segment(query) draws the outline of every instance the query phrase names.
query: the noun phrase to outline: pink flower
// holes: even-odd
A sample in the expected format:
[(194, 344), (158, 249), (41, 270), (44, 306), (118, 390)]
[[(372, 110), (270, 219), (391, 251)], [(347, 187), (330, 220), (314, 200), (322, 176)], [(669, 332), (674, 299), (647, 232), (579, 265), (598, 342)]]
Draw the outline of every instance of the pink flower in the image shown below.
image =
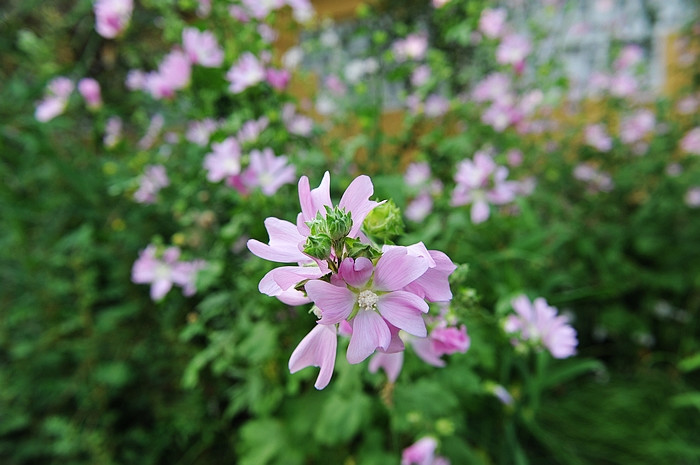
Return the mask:
[(509, 96), (511, 83), (510, 77), (505, 74), (496, 72), (487, 76), (477, 84), (472, 92), (472, 97), (476, 102), (495, 101), (500, 101)]
[(162, 299), (170, 290), (174, 284), (185, 286), (191, 281), (190, 270), (186, 264), (183, 268), (184, 262), (179, 262), (180, 250), (176, 247), (169, 247), (162, 254), (161, 258), (156, 258), (156, 247), (150, 244), (146, 249), (142, 250), (139, 255), (132, 268), (132, 282), (139, 284), (151, 284), (150, 294), (152, 299), (155, 301)]
[(528, 38), (522, 35), (516, 34), (509, 34), (503, 38), (496, 51), (496, 58), (499, 64), (510, 64), (516, 66), (520, 66), (531, 51), (531, 44)]
[(164, 117), (160, 114), (155, 114), (152, 118), (146, 133), (138, 142), (138, 147), (143, 150), (147, 150), (152, 147), (159, 135), (163, 127), (165, 122)]
[(445, 114), (449, 109), (450, 104), (448, 99), (442, 96), (436, 94), (432, 94), (426, 98), (424, 106), (424, 112), (426, 116), (432, 118), (439, 117)]
[(237, 133), (236, 138), (241, 145), (247, 142), (253, 142), (257, 140), (260, 135), (269, 125), (269, 119), (266, 117), (260, 117), (259, 119), (246, 121), (241, 127)]
[(433, 200), (431, 195), (427, 192), (423, 192), (409, 202), (404, 211), (405, 216), (410, 220), (416, 222), (422, 222), (433, 209)]
[(146, 77), (145, 87), (155, 99), (173, 98), (176, 90), (183, 89), (189, 84), (191, 76), (191, 65), (188, 57), (181, 50), (174, 50), (165, 56), (159, 67), (157, 72), (148, 73)]
[(280, 8), (284, 5), (284, 0), (241, 0), (242, 4), (250, 15), (255, 18), (261, 20), (265, 18), (273, 11)]
[(489, 203), (500, 205), (510, 202), (515, 198), (517, 191), (517, 184), (506, 180), (508, 169), (503, 166), (497, 166), (490, 156), (481, 152), (477, 152), (472, 160), (466, 159), (459, 163), (455, 177), (456, 185), (452, 195), (451, 205), (457, 206), (472, 204), (471, 213), (471, 221), (476, 224), (483, 222), (490, 216), (489, 209)]
[(692, 208), (700, 207), (700, 186), (694, 186), (687, 191), (684, 199), (686, 204), (687, 205)]
[(632, 144), (640, 141), (655, 128), (656, 123), (655, 114), (649, 110), (643, 109), (630, 116), (623, 119), (620, 126), (620, 138), (623, 143), (628, 144)]
[(96, 23), (95, 27), (97, 32), (103, 37), (111, 39), (117, 37), (127, 27), (131, 17), (133, 8), (133, 0), (97, 0), (94, 5), (94, 11), (96, 18)]
[(46, 122), (63, 113), (68, 103), (68, 99), (74, 88), (73, 82), (68, 78), (60, 76), (51, 80), (47, 85), (44, 99), (38, 103), (35, 112), (35, 118), (41, 122)]
[(517, 167), (521, 165), (523, 161), (523, 154), (521, 150), (517, 149), (510, 149), (506, 154), (508, 164), (512, 167)]
[(627, 73), (621, 72), (611, 77), (609, 83), (609, 88), (611, 95), (618, 97), (628, 97), (632, 95), (637, 91), (638, 85), (637, 81), (634, 76)]
[(292, 10), (293, 17), (296, 21), (301, 23), (305, 23), (312, 19), (315, 13), (313, 6), (309, 0), (286, 0), (287, 5), (289, 5)]
[(500, 8), (493, 9), (488, 8), (482, 11), (479, 23), (479, 29), (486, 37), (494, 39), (500, 37), (505, 30), (505, 24), (507, 13), (506, 9)]
[(253, 150), (250, 154), (250, 163), (246, 171), (247, 188), (259, 187), (265, 195), (270, 196), (274, 194), (283, 184), (292, 183), (295, 178), (295, 169), (294, 165), (289, 164), (286, 156), (275, 156), (271, 148), (266, 148), (261, 151), (257, 150)]
[(239, 93), (243, 91), (247, 88), (265, 80), (265, 69), (262, 63), (250, 52), (245, 52), (233, 66), (229, 70), (226, 75), (226, 79), (230, 82), (229, 90), (233, 93)]
[(335, 325), (325, 325), (317, 324), (311, 331), (298, 345), (291, 355), (288, 366), (291, 373), (295, 373), (304, 368), (310, 366), (321, 367), (315, 384), (315, 388), (320, 390), (324, 388), (328, 385), (333, 374), (337, 347), (337, 333)]
[(210, 118), (199, 121), (193, 121), (189, 123), (185, 136), (187, 140), (199, 146), (203, 147), (208, 144), (212, 133), (217, 130), (217, 125), (216, 121)]
[(116, 116), (108, 118), (105, 128), (105, 134), (103, 140), (105, 147), (109, 149), (115, 147), (121, 138), (122, 124), (122, 119)]
[(538, 298), (531, 302), (525, 295), (520, 295), (511, 301), (516, 314), (508, 317), (505, 323), (505, 332), (516, 335), (519, 339), (515, 339), (515, 343), (529, 342), (537, 347), (542, 346), (548, 350), (555, 358), (566, 358), (575, 354), (578, 342), (575, 331), (568, 321), (567, 317), (557, 314), (557, 309), (548, 305), (544, 298)]
[(150, 204), (155, 203), (157, 193), (163, 188), (168, 186), (170, 182), (165, 169), (164, 165), (150, 165), (146, 167), (143, 175), (141, 176), (139, 189), (134, 194), (134, 199), (139, 203), (143, 203)]
[(207, 179), (211, 182), (218, 182), (230, 176), (234, 176), (240, 173), (241, 166), (240, 162), (241, 154), (240, 146), (236, 139), (232, 137), (228, 137), (222, 142), (212, 144), (212, 152), (207, 154), (204, 160), (204, 167), (207, 171)]
[(589, 192), (593, 193), (600, 192), (609, 192), (615, 187), (611, 176), (604, 172), (597, 170), (593, 165), (582, 163), (575, 167), (573, 174), (575, 178), (586, 183)]
[(281, 91), (285, 89), (289, 82), (291, 76), (288, 70), (282, 69), (266, 68), (266, 81), (275, 89)]
[(404, 182), (411, 187), (424, 187), (430, 181), (431, 175), (431, 170), (429, 164), (425, 162), (420, 163), (413, 163), (409, 164), (404, 175)]
[(457, 352), (464, 353), (467, 351), (470, 345), (470, 339), (466, 331), (466, 327), (463, 325), (458, 328), (445, 326), (438, 326), (432, 330), (429, 337), (431, 341), (434, 350), (437, 356), (453, 354)]
[(83, 78), (78, 83), (78, 90), (79, 92), (85, 100), (90, 109), (98, 109), (102, 104), (100, 85), (96, 80), (91, 78)]
[(195, 28), (184, 28), (182, 35), (182, 39), (184, 51), (192, 64), (198, 64), (205, 67), (219, 67), (223, 63), (224, 57), (224, 51), (219, 45), (215, 36), (211, 31), (200, 31)]
[(606, 132), (604, 124), (595, 124), (593, 125), (588, 125), (585, 129), (585, 140), (587, 144), (602, 152), (607, 152), (611, 150), (612, 146), (612, 139)]
[(371, 359), (370, 359), (368, 368), (371, 373), (376, 373), (380, 368), (384, 370), (390, 383), (394, 383), (401, 371), (404, 357), (403, 351), (389, 353), (378, 351), (373, 354)]
[(625, 70), (635, 65), (641, 61), (644, 57), (644, 53), (642, 48), (638, 45), (634, 44), (630, 44), (625, 46), (620, 53), (615, 61), (614, 66), (617, 70)]
[(293, 104), (289, 103), (283, 106), (282, 111), (282, 119), (288, 131), (293, 134), (301, 136), (309, 136), (313, 129), (313, 120), (306, 116), (298, 114)]
[(411, 34), (402, 39), (400, 39), (393, 43), (392, 49), (394, 52), (394, 56), (397, 62), (402, 62), (408, 60), (419, 60), (424, 57), (428, 46), (427, 36), (424, 34)]
[(437, 440), (431, 437), (424, 437), (403, 451), (402, 456), (401, 465), (449, 465), (450, 463), (446, 458), (434, 455), (437, 447)]
[(125, 83), (127, 88), (132, 91), (137, 90), (145, 90), (147, 85), (147, 75), (144, 71), (137, 69), (128, 71)]
[(681, 150), (686, 153), (696, 155), (700, 155), (700, 126), (687, 132), (681, 140), (680, 145)]
[(441, 8), (451, 1), (449, 0), (432, 0), (433, 7), (437, 9)]
[(355, 259), (347, 258), (340, 264), (339, 275), (347, 286), (339, 284), (335, 285), (319, 280), (313, 280), (306, 283), (305, 288), (308, 295), (321, 310), (321, 317), (318, 324), (334, 325), (344, 320), (350, 321), (353, 329), (346, 356), (349, 363), (359, 363), (368, 357), (377, 349), (387, 350), (391, 341), (390, 325), (419, 337), (425, 337), (427, 333), (422, 314), (427, 313), (429, 307), (424, 300), (413, 293), (401, 290), (425, 273), (431, 265), (425, 257), (414, 255), (405, 247), (393, 247), (382, 254), (375, 267), (369, 259), (362, 257)]
[(431, 74), (431, 70), (429, 66), (425, 65), (420, 65), (412, 72), (411, 77), (411, 84), (416, 87), (419, 87), (427, 83), (430, 78)]

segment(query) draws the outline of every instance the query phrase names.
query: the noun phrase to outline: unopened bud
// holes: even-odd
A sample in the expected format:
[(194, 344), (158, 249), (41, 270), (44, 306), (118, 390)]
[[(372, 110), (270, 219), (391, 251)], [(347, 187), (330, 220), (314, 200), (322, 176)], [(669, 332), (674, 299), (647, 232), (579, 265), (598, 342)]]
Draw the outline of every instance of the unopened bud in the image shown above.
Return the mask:
[(326, 213), (327, 230), (330, 237), (334, 242), (345, 237), (349, 234), (353, 224), (351, 213), (337, 207), (332, 209), (326, 206), (327, 215)]
[(363, 224), (363, 229), (370, 235), (384, 242), (388, 242), (397, 236), (403, 233), (404, 225), (400, 210), (391, 199), (384, 203), (375, 207), (366, 217)]
[(329, 257), (331, 252), (332, 242), (329, 236), (325, 234), (320, 234), (314, 235), (308, 237), (304, 247), (304, 253), (321, 260), (325, 260)]

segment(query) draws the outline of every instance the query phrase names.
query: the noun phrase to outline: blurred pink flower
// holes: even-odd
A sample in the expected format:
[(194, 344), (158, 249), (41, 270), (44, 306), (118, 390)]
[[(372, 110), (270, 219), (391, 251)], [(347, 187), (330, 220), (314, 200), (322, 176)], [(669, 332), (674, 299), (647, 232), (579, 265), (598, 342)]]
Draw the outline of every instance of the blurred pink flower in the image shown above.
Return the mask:
[(509, 76), (503, 73), (496, 72), (490, 74), (476, 84), (472, 92), (472, 97), (476, 102), (495, 101), (503, 100), (505, 96), (510, 100), (510, 92), (511, 80)]
[(449, 109), (450, 103), (448, 99), (440, 95), (436, 94), (431, 94), (426, 98), (423, 109), (424, 113), (427, 117), (434, 118), (439, 117), (445, 114)]
[(217, 129), (217, 122), (211, 118), (205, 118), (204, 120), (198, 121), (193, 121), (189, 123), (185, 136), (187, 140), (199, 146), (203, 147), (208, 144), (212, 133)]
[(628, 97), (633, 95), (638, 90), (638, 83), (636, 78), (630, 74), (622, 72), (614, 75), (610, 78), (609, 85), (610, 94), (617, 97)]
[(650, 110), (642, 109), (627, 117), (622, 119), (620, 126), (620, 138), (623, 143), (628, 144), (632, 144), (641, 140), (648, 134), (654, 130), (656, 123), (656, 118), (654, 113)]
[(150, 204), (155, 203), (157, 194), (162, 188), (167, 187), (170, 183), (165, 167), (162, 165), (150, 165), (145, 168), (143, 175), (140, 177), (138, 190), (134, 194), (135, 201), (139, 203)]
[(505, 32), (505, 24), (507, 15), (507, 11), (503, 8), (487, 8), (482, 11), (479, 23), (479, 30), (487, 37), (492, 39), (500, 37), (503, 32)]
[(287, 157), (283, 155), (279, 156), (275, 156), (271, 148), (266, 148), (261, 151), (257, 150), (253, 150), (250, 154), (250, 162), (247, 170), (248, 188), (259, 187), (263, 193), (268, 196), (274, 195), (279, 188), (285, 184), (292, 183), (295, 179), (295, 166), (289, 163)]
[(680, 142), (680, 147), (683, 152), (690, 154), (696, 155), (700, 155), (700, 126), (689, 130), (683, 137)]
[(147, 77), (147, 73), (138, 69), (128, 71), (125, 83), (127, 88), (132, 91), (137, 90), (142, 90), (146, 89)]
[(503, 38), (496, 51), (496, 58), (499, 64), (510, 64), (516, 66), (521, 65), (529, 54), (531, 50), (531, 41), (526, 37), (519, 34), (508, 34)]
[(122, 119), (116, 116), (111, 116), (107, 121), (105, 128), (105, 134), (103, 138), (103, 142), (106, 148), (113, 148), (119, 142), (121, 138), (122, 126)]
[(179, 247), (169, 247), (164, 250), (160, 258), (157, 257), (157, 250), (154, 245), (150, 245), (139, 253), (139, 258), (133, 263), (131, 281), (138, 284), (151, 284), (150, 295), (154, 301), (160, 300), (168, 293), (174, 284), (182, 287), (184, 295), (189, 296), (195, 294), (195, 274), (206, 266), (206, 262), (202, 260), (197, 260), (190, 262), (179, 261), (180, 251)]
[(96, 0), (94, 4), (94, 11), (96, 18), (96, 23), (95, 27), (97, 32), (103, 37), (111, 39), (117, 37), (127, 27), (131, 17), (133, 8), (133, 0)]
[(588, 125), (585, 129), (585, 140), (587, 144), (602, 152), (607, 152), (611, 150), (612, 146), (612, 138), (607, 133), (604, 125), (599, 123), (599, 124)]
[(412, 72), (411, 77), (411, 84), (415, 87), (419, 87), (425, 84), (429, 79), (431, 75), (431, 68), (427, 65), (420, 65)]
[(251, 120), (244, 122), (236, 135), (236, 138), (241, 145), (248, 142), (254, 142), (269, 125), (269, 119), (263, 116), (256, 120)]
[(68, 98), (74, 89), (74, 83), (68, 78), (61, 76), (53, 79), (48, 83), (44, 98), (37, 105), (35, 112), (35, 117), (38, 121), (43, 122), (49, 121), (64, 112), (68, 102)]
[(547, 349), (555, 358), (566, 358), (575, 354), (578, 342), (576, 332), (566, 316), (557, 315), (557, 309), (548, 305), (544, 298), (537, 298), (532, 302), (524, 295), (520, 295), (511, 301), (515, 314), (508, 317), (505, 323), (505, 331), (518, 337), (513, 341), (517, 345), (528, 342), (536, 346), (540, 345)]
[(589, 192), (593, 193), (602, 192), (609, 192), (615, 187), (611, 176), (607, 173), (600, 171), (590, 164), (582, 163), (575, 167), (573, 174), (574, 178), (579, 180), (585, 182)]
[(694, 186), (687, 191), (684, 199), (686, 204), (687, 205), (692, 208), (700, 207), (700, 186)]
[(625, 46), (621, 51), (618, 56), (614, 63), (614, 67), (618, 70), (626, 70), (640, 62), (644, 57), (644, 52), (642, 48), (638, 45), (634, 44), (630, 44)]
[(94, 78), (83, 78), (78, 83), (78, 91), (86, 101), (87, 105), (90, 109), (98, 109), (102, 104), (100, 85)]
[(175, 96), (175, 91), (184, 88), (189, 84), (191, 76), (191, 65), (188, 57), (181, 51), (176, 49), (167, 54), (160, 64), (157, 72), (151, 72), (146, 75), (145, 87), (155, 99), (171, 98)]
[(198, 64), (205, 67), (219, 67), (223, 63), (224, 57), (224, 51), (219, 45), (215, 36), (211, 31), (200, 31), (195, 28), (184, 28), (182, 35), (183, 48), (186, 54), (192, 64)]
[(288, 103), (283, 106), (282, 111), (282, 119), (288, 131), (293, 134), (303, 136), (309, 136), (313, 129), (313, 120), (306, 116), (297, 113), (294, 104)]
[(428, 47), (428, 42), (426, 34), (410, 34), (403, 39), (396, 40), (392, 46), (392, 48), (396, 62), (402, 62), (408, 60), (419, 60), (424, 57)]
[(499, 205), (511, 202), (515, 198), (518, 189), (517, 184), (512, 181), (505, 181), (509, 171), (506, 167), (497, 165), (488, 154), (477, 152), (474, 156), (474, 160), (465, 159), (458, 164), (455, 176), (456, 185), (452, 194), (451, 205), (456, 206), (471, 204), (471, 220), (475, 225), (484, 221), (490, 216), (489, 203)]
[(226, 79), (230, 82), (229, 90), (233, 93), (239, 93), (243, 91), (247, 88), (265, 80), (265, 69), (262, 63), (251, 52), (244, 52), (237, 62), (230, 68), (226, 75)]
[(427, 192), (422, 192), (408, 203), (404, 211), (404, 215), (410, 220), (416, 222), (420, 222), (433, 210), (433, 200), (431, 195)]
[(212, 143), (212, 151), (205, 156), (203, 164), (207, 172), (207, 179), (211, 182), (218, 182), (230, 176), (234, 176), (240, 173), (241, 167), (241, 152), (239, 144), (234, 137), (229, 137), (219, 143)]
[(435, 451), (437, 447), (437, 440), (431, 437), (424, 437), (409, 447), (403, 450), (401, 462), (401, 465), (450, 465), (450, 462), (446, 458), (439, 456), (435, 456)]
[(281, 91), (285, 89), (288, 84), (290, 80), (291, 76), (289, 71), (284, 69), (266, 68), (266, 81), (275, 89)]

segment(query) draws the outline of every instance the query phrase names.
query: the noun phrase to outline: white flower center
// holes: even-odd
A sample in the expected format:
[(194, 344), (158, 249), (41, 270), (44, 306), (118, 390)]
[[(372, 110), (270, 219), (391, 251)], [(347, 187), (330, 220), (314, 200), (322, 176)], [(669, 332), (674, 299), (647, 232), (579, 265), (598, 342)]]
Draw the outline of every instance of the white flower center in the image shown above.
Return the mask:
[(376, 294), (369, 290), (364, 290), (359, 293), (358, 299), (358, 304), (361, 309), (365, 310), (369, 310), (374, 309), (379, 298)]

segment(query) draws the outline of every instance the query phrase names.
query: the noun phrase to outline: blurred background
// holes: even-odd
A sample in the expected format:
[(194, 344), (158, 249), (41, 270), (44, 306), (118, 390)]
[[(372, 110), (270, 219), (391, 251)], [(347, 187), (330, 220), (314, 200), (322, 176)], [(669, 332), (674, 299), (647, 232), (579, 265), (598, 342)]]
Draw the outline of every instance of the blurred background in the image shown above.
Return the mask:
[[(2, 464), (399, 464), (402, 450), (424, 436), (436, 438), (439, 454), (454, 464), (700, 464), (700, 148), (700, 8), (694, 0), (508, 0), (376, 0), (240, 0), (5, 0), (0, 7), (0, 454)], [(355, 175), (370, 174), (377, 199), (392, 198), (404, 214), (403, 234), (393, 241), (444, 251), (459, 267), (451, 277), (453, 297), (448, 312), (471, 336), (469, 350), (446, 357), (444, 368), (431, 367), (409, 352), (396, 382), (338, 357), (333, 382), (323, 391), (314, 390), (315, 368), (289, 375), (289, 354), (314, 324), (308, 306), (290, 306), (258, 292), (258, 281), (274, 266), (247, 251), (247, 239), (268, 240), (263, 221), (271, 216), (294, 222), (299, 209), (296, 182), (304, 174), (315, 188), (328, 169), (336, 201)], [(514, 296), (543, 297), (577, 329), (577, 355), (558, 360), (540, 348), (518, 346), (503, 328)], [(480, 158), (501, 168), (494, 185), (469, 186), (464, 176)], [(206, 159), (234, 135), (241, 152), (233, 165), (217, 173)], [(147, 258), (162, 267), (154, 279), (138, 274), (135, 262)], [(180, 281), (168, 277), (176, 263), (188, 272)]]

